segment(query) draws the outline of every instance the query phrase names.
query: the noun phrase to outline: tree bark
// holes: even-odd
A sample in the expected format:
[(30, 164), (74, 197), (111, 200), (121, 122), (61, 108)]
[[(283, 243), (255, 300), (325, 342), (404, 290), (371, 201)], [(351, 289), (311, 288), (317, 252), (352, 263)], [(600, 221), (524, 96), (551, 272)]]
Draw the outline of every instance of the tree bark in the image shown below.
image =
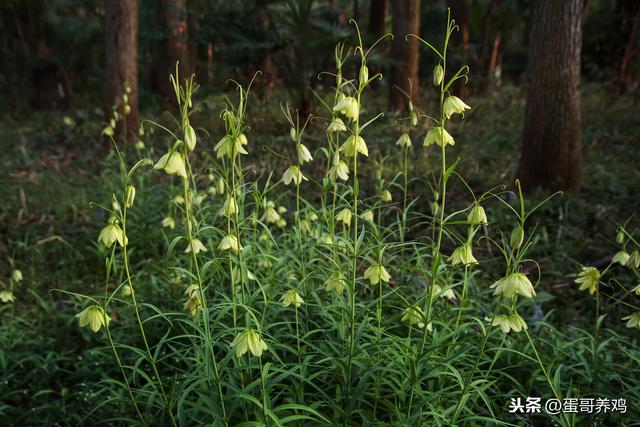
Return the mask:
[[(469, 62), (470, 58), (469, 52), (470, 48), (469, 17), (469, 0), (449, 0), (449, 6), (451, 10), (451, 16), (455, 21), (458, 26), (458, 31), (453, 33), (453, 42), (457, 45), (461, 47), (462, 53), (462, 65), (470, 66)], [(464, 79), (460, 79), (453, 84), (453, 92), (459, 97), (463, 98), (468, 94), (467, 86)]]
[(386, 11), (386, 0), (371, 0), (369, 11), (369, 18), (368, 31), (371, 38), (375, 40), (384, 35), (385, 31)]
[[(105, 0), (105, 7), (106, 16), (105, 35), (106, 54), (105, 63), (106, 72), (105, 109), (107, 117), (111, 117), (114, 106), (122, 119), (118, 123), (117, 135), (125, 131), (127, 140), (132, 141), (137, 138), (138, 124), (138, 95), (137, 60), (138, 30), (138, 0)], [(125, 115), (123, 97), (126, 92), (130, 109), (129, 113)]]
[(418, 74), (418, 41), (414, 38), (405, 39), (408, 34), (419, 35), (420, 14), (419, 9), (420, 4), (419, 0), (392, 0), (392, 21), (394, 37), (391, 48), (391, 57), (395, 62), (392, 66), (390, 80), (389, 109), (393, 111), (402, 111), (408, 108), (409, 96), (415, 104), (418, 100), (419, 79)]
[(582, 23), (584, 11), (584, 0), (539, 0), (534, 3), (530, 41), (527, 75), (529, 82), (524, 121), (521, 158), (517, 174), (525, 190), (540, 187), (551, 190), (565, 190), (576, 192), (580, 190), (581, 182), (581, 115), (579, 86), (580, 78), (582, 31)]
[(188, 17), (187, 0), (163, 0), (162, 5), (167, 32), (167, 47), (168, 65), (167, 76), (175, 73), (176, 62), (179, 62), (179, 76), (181, 81), (191, 75), (192, 71), (190, 62), (189, 47)]
[(497, 4), (498, 0), (491, 0), (483, 17), (482, 32), (482, 36), (480, 48), (479, 69), (478, 71), (481, 73), (486, 71), (486, 77), (480, 80), (479, 91), (480, 93), (484, 93), (491, 85), (493, 78), (493, 72), (495, 68), (495, 60), (497, 60), (497, 49), (499, 49), (500, 38), (500, 34), (493, 35), (493, 47), (490, 55), (489, 52), (491, 25), (491, 18)]

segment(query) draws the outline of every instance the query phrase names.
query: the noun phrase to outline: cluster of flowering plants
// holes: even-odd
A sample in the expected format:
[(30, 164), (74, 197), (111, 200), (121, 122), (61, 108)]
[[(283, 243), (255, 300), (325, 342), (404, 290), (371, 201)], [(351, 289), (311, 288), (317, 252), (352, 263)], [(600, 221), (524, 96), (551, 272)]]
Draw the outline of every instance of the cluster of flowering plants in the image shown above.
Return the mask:
[[(320, 76), (332, 80), (332, 93), (314, 93), (325, 117), (303, 118), (286, 106), (281, 107), (288, 132), (282, 138), (280, 171), (258, 171), (246, 164), (261, 142), (252, 139), (250, 97), (253, 80), (246, 87), (234, 82), (237, 98), (227, 99), (219, 117), (226, 133), (213, 136), (193, 123), (195, 79), (172, 76), (178, 113), (173, 124), (144, 123), (166, 134), (171, 142), (159, 156), (129, 164), (118, 150), (122, 186), (111, 198), (111, 207), (101, 207), (110, 214), (97, 240), (107, 250), (103, 295), (74, 295), (86, 302), (77, 315), (79, 326), (104, 335), (122, 377), (113, 380), (124, 390), (132, 412), (126, 423), (148, 425), (480, 425), (498, 421), (503, 405), (491, 397), (501, 395), (498, 384), (511, 383), (511, 389), (522, 389), (507, 370), (499, 369), (503, 352), (520, 353), (542, 373), (534, 386), (558, 399), (565, 397), (550, 362), (542, 359), (526, 312), (528, 301), (534, 299), (541, 274), (539, 265), (527, 255), (534, 242), (527, 221), (540, 206), (527, 206), (518, 182), (512, 204), (501, 189), (490, 189), (477, 196), (465, 182), (448, 156), (456, 138), (455, 126), (473, 107), (451, 93), (452, 85), (467, 81), (468, 67), (450, 71), (446, 55), (450, 38), (457, 27), (450, 18), (440, 48), (415, 36), (437, 59), (429, 89), (438, 100), (436, 112), (427, 113), (411, 101), (392, 155), (384, 157), (370, 126), (384, 116), (367, 108), (368, 89), (382, 75), (369, 73), (368, 57), (382, 39), (366, 49), (356, 25), (358, 44), (352, 51), (341, 44), (335, 48), (335, 69)], [(127, 214), (137, 206), (136, 176), (151, 168), (160, 175), (169, 202), (160, 224), (166, 237), (166, 262), (161, 268), (161, 298), (152, 299), (145, 261), (136, 258), (136, 248), (151, 242), (133, 240), (128, 232), (139, 225)], [(420, 177), (412, 175), (411, 160), (420, 149), (434, 160), (428, 180), (431, 212), (420, 212), (409, 186)], [(637, 242), (623, 227), (617, 242), (623, 246), (612, 262), (637, 270), (640, 259)], [(501, 275), (482, 281), (482, 243), (501, 254)], [(468, 189), (469, 205), (451, 210), (447, 188), (456, 179)], [(494, 228), (485, 207), (507, 210), (515, 224), (506, 234)], [(576, 281), (587, 291), (596, 292), (605, 272), (586, 267)], [(563, 414), (548, 416), (561, 425), (575, 425), (575, 420)], [(625, 318), (630, 326), (640, 326), (638, 311)], [(390, 157), (400, 165), (399, 170), (387, 173)], [(3, 303), (13, 298), (10, 291), (0, 291)], [(365, 175), (375, 169), (375, 179)]]

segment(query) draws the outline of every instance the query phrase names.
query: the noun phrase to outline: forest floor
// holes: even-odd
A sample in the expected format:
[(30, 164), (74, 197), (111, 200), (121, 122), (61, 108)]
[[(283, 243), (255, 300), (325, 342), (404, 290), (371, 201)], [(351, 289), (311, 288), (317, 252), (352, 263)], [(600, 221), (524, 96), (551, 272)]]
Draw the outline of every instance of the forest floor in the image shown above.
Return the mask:
[[(105, 215), (90, 202), (107, 204), (118, 185), (117, 161), (100, 136), (102, 125), (98, 111), (81, 110), (62, 112), (35, 112), (26, 118), (0, 117), (0, 201), (0, 282), (7, 282), (11, 271), (8, 259), (13, 259), (25, 278), (15, 293), (17, 300), (12, 309), (20, 317), (20, 344), (7, 353), (0, 351), (0, 369), (10, 372), (0, 393), (10, 400), (31, 395), (36, 413), (50, 412), (62, 414), (80, 399), (88, 407), (99, 406), (100, 397), (92, 393), (92, 384), (105, 378), (98, 367), (108, 364), (74, 325), (75, 307), (53, 289), (88, 292), (102, 284), (104, 255), (95, 242)], [(539, 288), (559, 324), (579, 325), (592, 322), (593, 304), (585, 303), (573, 280), (580, 266), (602, 263), (615, 252), (616, 227), (640, 211), (640, 121), (639, 106), (626, 98), (611, 98), (603, 87), (586, 85), (582, 91), (583, 149), (583, 191), (578, 195), (556, 195), (533, 219), (538, 236), (531, 254), (540, 264), (542, 276)], [(519, 157), (524, 101), (522, 89), (506, 86), (486, 96), (469, 98), (472, 109), (453, 132), (457, 139), (450, 158), (461, 157), (458, 170), (472, 189), (480, 191), (503, 185), (511, 191)], [(281, 115), (278, 96), (270, 96), (268, 101), (250, 104), (248, 114), (252, 127), (247, 136), (254, 149), (245, 167), (273, 171), (278, 178), (285, 167), (277, 155), (288, 135), (288, 127)], [(204, 143), (210, 154), (222, 131), (218, 113), (223, 98), (217, 94), (205, 98), (192, 122), (212, 133)], [(394, 153), (394, 141), (401, 132), (393, 117), (385, 117), (367, 131), (375, 153)], [(140, 237), (163, 217), (167, 201), (150, 193), (144, 199)], [(421, 147), (424, 132), (414, 136), (412, 175), (420, 177), (435, 172), (426, 168), (427, 156)], [(427, 186), (416, 181), (410, 190), (420, 209), (427, 210), (432, 197)], [(146, 132), (144, 154), (156, 159), (166, 146), (165, 141)], [(453, 205), (469, 203), (461, 182), (448, 190)], [(499, 216), (490, 203), (486, 208), (491, 220), (509, 226), (508, 219)], [(614, 306), (603, 309), (611, 314), (611, 327), (622, 327)], [(321, 143), (321, 132), (313, 132), (307, 145), (312, 149)], [(384, 165), (392, 176), (398, 163), (392, 157)], [(545, 198), (546, 194), (525, 194), (532, 204)], [(162, 250), (151, 245), (145, 252), (161, 258)], [(161, 122), (171, 121), (169, 114), (153, 118)], [(372, 169), (364, 169), (361, 176), (373, 176)], [(9, 409), (0, 403), (0, 416)], [(375, 111), (375, 99), (367, 107)], [(312, 127), (323, 126), (321, 121), (315, 121)], [(639, 225), (637, 216), (629, 224)], [(381, 156), (372, 156), (370, 164)]]

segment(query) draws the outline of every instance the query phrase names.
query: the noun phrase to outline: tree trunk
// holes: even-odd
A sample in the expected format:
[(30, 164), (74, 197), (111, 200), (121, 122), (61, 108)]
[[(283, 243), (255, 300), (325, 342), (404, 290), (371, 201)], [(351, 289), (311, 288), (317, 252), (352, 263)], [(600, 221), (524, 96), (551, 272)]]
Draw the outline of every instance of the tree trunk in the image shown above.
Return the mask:
[(419, 35), (420, 27), (419, 0), (392, 0), (392, 21), (394, 37), (391, 48), (391, 58), (396, 61), (391, 67), (389, 105), (389, 109), (393, 111), (403, 111), (408, 107), (409, 96), (415, 104), (418, 100), (418, 90), (419, 86), (418, 71), (418, 41), (414, 38), (406, 39), (407, 34)]
[[(138, 128), (138, 95), (137, 60), (138, 28), (138, 0), (105, 0), (106, 23), (105, 28), (106, 72), (105, 110), (107, 117), (111, 117), (114, 106), (122, 119), (118, 123), (117, 135), (125, 131), (127, 140), (132, 141), (136, 139)], [(123, 96), (126, 92), (130, 109), (129, 114), (124, 114), (124, 107)]]
[(376, 40), (385, 34), (386, 8), (386, 0), (371, 0), (370, 7), (368, 30), (370, 38)]
[[(451, 10), (451, 16), (455, 21), (459, 28), (459, 30), (453, 34), (453, 42), (461, 48), (462, 54), (460, 66), (464, 65), (471, 66), (469, 54), (470, 46), (469, 19), (469, 0), (449, 0), (449, 6)], [(459, 97), (463, 98), (468, 94), (467, 86), (464, 79), (460, 79), (453, 84), (453, 92)]]
[(627, 94), (631, 92), (634, 84), (633, 71), (632, 73), (631, 68), (633, 57), (638, 53), (638, 48), (636, 44), (640, 27), (640, 8), (639, 6), (632, 21), (627, 44), (624, 52), (620, 61), (620, 64), (618, 72), (619, 90), (618, 94), (623, 93)]
[(584, 0), (539, 0), (534, 3), (530, 41), (527, 77), (529, 82), (523, 130), (522, 150), (519, 168), (517, 174), (524, 188), (529, 190), (539, 187), (551, 190), (568, 190), (574, 192), (579, 191), (581, 184), (581, 137), (580, 78), (582, 30), (582, 20), (584, 12)]
[(487, 88), (490, 87), (493, 79), (493, 72), (495, 68), (495, 61), (497, 58), (497, 49), (499, 48), (500, 38), (500, 34), (493, 35), (493, 48), (490, 55), (489, 50), (491, 28), (491, 17), (495, 9), (498, 0), (491, 0), (483, 17), (482, 32), (482, 36), (480, 48), (479, 71), (481, 73), (486, 70), (486, 75), (480, 82), (479, 92), (482, 93), (486, 92)]
[(190, 61), (189, 48), (188, 17), (187, 0), (163, 0), (163, 9), (167, 33), (167, 43), (168, 65), (167, 76), (175, 73), (176, 62), (179, 62), (179, 77), (181, 81), (189, 77), (192, 72)]

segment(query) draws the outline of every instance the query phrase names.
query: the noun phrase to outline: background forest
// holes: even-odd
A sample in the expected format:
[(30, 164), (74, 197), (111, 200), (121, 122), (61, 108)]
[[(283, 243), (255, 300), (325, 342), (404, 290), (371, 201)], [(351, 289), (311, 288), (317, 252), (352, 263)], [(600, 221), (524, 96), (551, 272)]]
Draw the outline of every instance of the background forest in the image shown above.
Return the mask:
[[(640, 413), (640, 273), (640, 153), (640, 0), (2, 0), (0, 8), (0, 425), (471, 425), (634, 425)], [(625, 399), (625, 410), (548, 412), (545, 400)], [(515, 402), (541, 396), (541, 412), (511, 411)]]

